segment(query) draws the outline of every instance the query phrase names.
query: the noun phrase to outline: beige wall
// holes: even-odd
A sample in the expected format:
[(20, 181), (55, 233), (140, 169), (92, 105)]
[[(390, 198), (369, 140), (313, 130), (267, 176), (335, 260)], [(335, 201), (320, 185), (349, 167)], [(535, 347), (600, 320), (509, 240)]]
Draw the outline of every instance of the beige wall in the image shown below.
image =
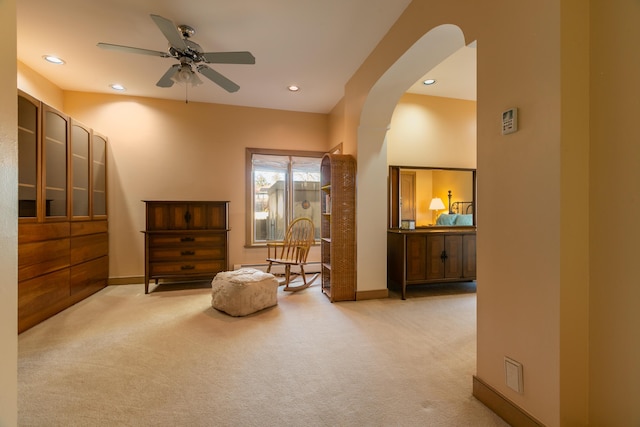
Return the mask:
[(17, 141), (16, 64), (10, 59), (16, 57), (16, 0), (11, 0), (0, 1), (0, 54), (4, 58), (0, 70), (0, 278), (0, 359), (0, 426), (17, 426), (17, 247)]
[(64, 95), (62, 90), (21, 62), (18, 61), (18, 67), (17, 82), (18, 88), (31, 95), (37, 99), (47, 103), (50, 106), (60, 111), (64, 111)]
[[(589, 419), (589, 395), (591, 391), (588, 365), (590, 357), (589, 326), (589, 289), (593, 284), (589, 274), (589, 249), (591, 245), (589, 234), (589, 152), (590, 103), (588, 83), (589, 75), (589, 4), (580, 0), (562, 1), (561, 10), (561, 46), (563, 59), (561, 63), (561, 154), (560, 188), (561, 194), (560, 224), (561, 266), (561, 286), (559, 290), (560, 322), (560, 420), (562, 425), (586, 425), (585, 420), (590, 420), (589, 425), (629, 425), (603, 422), (595, 423)], [(601, 407), (606, 412), (612, 411), (613, 407)]]
[[(144, 253), (143, 236), (139, 231), (144, 229), (144, 205), (141, 200), (165, 199), (188, 200), (230, 200), (230, 264), (253, 263), (265, 263), (265, 248), (245, 249), (245, 147), (323, 151), (329, 149), (327, 115), (208, 104), (139, 98), (117, 95), (103, 95), (73, 92), (64, 92), (64, 112), (109, 137), (108, 169), (110, 252), (110, 278), (117, 278), (144, 275)], [(314, 250), (312, 257), (320, 258)]]
[[(591, 31), (590, 85), (591, 101), (589, 176), (591, 187), (589, 194), (590, 228), (590, 273), (589, 321), (591, 326), (589, 335), (590, 425), (628, 426), (640, 424), (640, 331), (640, 287), (635, 269), (639, 254), (640, 228), (636, 214), (640, 211), (640, 128), (637, 124), (640, 87), (637, 77), (640, 73), (640, 54), (637, 43), (640, 38), (640, 6), (638, 2), (616, 1), (591, 1), (590, 21)], [(585, 141), (576, 140), (575, 145)]]
[(390, 165), (397, 165), (440, 167), (476, 168), (477, 143), (476, 138), (476, 102), (474, 101), (410, 94), (404, 94), (400, 99), (391, 117), (390, 128), (387, 134), (387, 160)]

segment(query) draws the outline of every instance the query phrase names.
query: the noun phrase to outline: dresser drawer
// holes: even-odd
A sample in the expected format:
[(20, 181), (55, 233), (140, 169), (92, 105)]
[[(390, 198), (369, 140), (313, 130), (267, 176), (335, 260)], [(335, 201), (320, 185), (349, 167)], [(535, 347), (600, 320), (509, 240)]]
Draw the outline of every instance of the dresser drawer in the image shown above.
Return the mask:
[(185, 262), (191, 260), (196, 260), (200, 259), (211, 260), (224, 259), (226, 254), (225, 246), (185, 246), (181, 247), (151, 247), (149, 251), (150, 260), (155, 261), (162, 261), (173, 260), (179, 262)]
[(189, 275), (202, 275), (211, 274), (212, 276), (221, 271), (226, 270), (225, 260), (213, 260), (209, 261), (197, 261), (191, 262), (187, 261), (181, 262), (150, 262), (150, 277), (188, 276)]
[(219, 246), (225, 246), (226, 240), (226, 233), (198, 234), (200, 233), (187, 233), (183, 234), (151, 234), (149, 237), (149, 243), (150, 247), (169, 246), (178, 246), (185, 245), (194, 246), (198, 245)]

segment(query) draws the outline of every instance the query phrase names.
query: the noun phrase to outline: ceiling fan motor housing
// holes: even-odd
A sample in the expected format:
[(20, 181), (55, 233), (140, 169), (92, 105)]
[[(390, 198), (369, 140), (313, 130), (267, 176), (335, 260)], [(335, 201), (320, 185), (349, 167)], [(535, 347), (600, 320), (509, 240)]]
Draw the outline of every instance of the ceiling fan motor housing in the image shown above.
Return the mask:
[(190, 40), (186, 39), (184, 41), (187, 47), (186, 49), (182, 50), (177, 49), (170, 45), (169, 50), (170, 55), (178, 59), (182, 59), (183, 57), (188, 58), (195, 63), (204, 61), (201, 55), (203, 49), (196, 43)]
[(188, 38), (194, 35), (196, 30), (188, 25), (183, 25), (185, 24), (182, 25), (178, 25), (178, 29), (184, 38)]

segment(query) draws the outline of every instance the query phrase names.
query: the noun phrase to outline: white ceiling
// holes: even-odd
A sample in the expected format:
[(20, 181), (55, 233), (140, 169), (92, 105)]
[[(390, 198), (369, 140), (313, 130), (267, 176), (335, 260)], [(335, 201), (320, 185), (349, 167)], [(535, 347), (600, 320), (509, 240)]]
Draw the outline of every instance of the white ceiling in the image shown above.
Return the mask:
[[(409, 4), (411, 0), (182, 0), (178, 1), (154, 0), (17, 0), (17, 55), (19, 60), (64, 90), (112, 94), (109, 84), (119, 83), (125, 86), (127, 95), (214, 103), (298, 111), (326, 113), (342, 98), (345, 84)], [(189, 89), (177, 84), (170, 88), (159, 88), (155, 84), (170, 66), (178, 62), (174, 59), (102, 50), (95, 45), (102, 42), (162, 51), (167, 50), (167, 42), (149, 14), (161, 15), (177, 24), (188, 24), (197, 31), (191, 39), (201, 45), (204, 51), (250, 51), (256, 58), (256, 65), (214, 64), (210, 66), (241, 86), (238, 92), (228, 93), (205, 78), (203, 85)], [(451, 65), (442, 64), (429, 72), (439, 83), (428, 88), (420, 85), (409, 91), (465, 99), (475, 99), (475, 48), (464, 48), (450, 57)], [(46, 54), (53, 54), (65, 60), (66, 64), (61, 66), (48, 63), (41, 58)], [(298, 84), (302, 89), (296, 93), (288, 92), (287, 85)]]
[[(476, 100), (476, 52), (475, 43), (473, 43), (462, 48), (450, 56), (431, 70), (427, 71), (424, 77), (419, 80), (407, 90), (407, 92), (426, 95), (446, 97), (469, 100)], [(435, 84), (427, 86), (422, 83), (428, 79), (432, 79), (437, 80)]]

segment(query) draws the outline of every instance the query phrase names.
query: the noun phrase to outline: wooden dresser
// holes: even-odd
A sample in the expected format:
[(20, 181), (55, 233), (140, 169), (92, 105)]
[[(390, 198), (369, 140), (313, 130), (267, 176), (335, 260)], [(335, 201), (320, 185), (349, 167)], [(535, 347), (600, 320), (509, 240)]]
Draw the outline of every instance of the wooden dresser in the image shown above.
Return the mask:
[(402, 300), (406, 298), (406, 289), (407, 285), (420, 284), (471, 281), (476, 279), (476, 232), (475, 227), (456, 227), (450, 228), (430, 227), (422, 229), (411, 230), (393, 229), (388, 229), (387, 258), (387, 265), (388, 285), (401, 286)]
[(145, 293), (149, 293), (149, 282), (154, 279), (156, 284), (161, 279), (186, 281), (212, 279), (217, 273), (228, 269), (228, 201), (144, 201), (146, 208), (145, 255)]

